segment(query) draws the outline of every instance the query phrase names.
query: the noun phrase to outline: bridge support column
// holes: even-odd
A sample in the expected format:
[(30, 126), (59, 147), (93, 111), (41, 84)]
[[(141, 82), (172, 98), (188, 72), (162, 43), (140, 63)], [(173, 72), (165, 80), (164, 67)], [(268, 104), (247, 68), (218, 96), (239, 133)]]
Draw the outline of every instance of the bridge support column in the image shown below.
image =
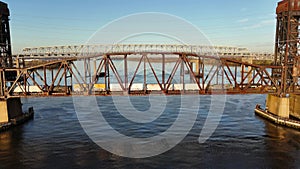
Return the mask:
[(285, 118), (289, 118), (290, 113), (290, 97), (280, 97), (276, 95), (272, 94), (268, 94), (266, 102), (266, 106), (269, 112), (279, 117)]
[[(296, 95), (292, 94), (287, 97), (280, 97), (276, 95), (270, 93), (267, 97), (266, 106), (266, 110), (264, 110), (258, 105), (256, 106), (255, 113), (260, 116), (267, 119), (276, 124), (282, 125), (288, 127), (299, 129), (300, 129), (300, 103), (299, 105), (300, 99), (300, 95)], [(295, 118), (297, 119), (299, 120), (295, 120)]]
[(22, 115), (22, 108), (21, 99), (19, 98), (7, 98), (9, 99), (4, 99), (0, 100), (0, 123), (6, 123), (10, 121), (10, 119), (13, 119)]
[(281, 97), (271, 94), (270, 93), (267, 97), (267, 99), (266, 106), (269, 112), (277, 116), (285, 118), (290, 118), (290, 116), (294, 117), (295, 118), (300, 119), (300, 95), (297, 95), (293, 94), (288, 97)]
[(300, 95), (292, 94), (290, 97), (290, 115), (298, 119), (300, 119)]

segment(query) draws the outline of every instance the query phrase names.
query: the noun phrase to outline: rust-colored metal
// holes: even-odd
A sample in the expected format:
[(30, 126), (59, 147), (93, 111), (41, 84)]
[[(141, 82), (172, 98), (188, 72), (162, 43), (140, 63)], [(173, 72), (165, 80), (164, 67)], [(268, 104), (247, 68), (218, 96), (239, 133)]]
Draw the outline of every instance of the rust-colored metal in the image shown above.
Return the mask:
[[(0, 1), (0, 68), (12, 68), (13, 66), (12, 56), (11, 43), (10, 33), (9, 20), (10, 12), (6, 3)], [(1, 75), (0, 88), (0, 92), (1, 96), (5, 96), (6, 90), (5, 88), (7, 79), (12, 79), (16, 78), (17, 74), (7, 74), (6, 72), (2, 72)]]
[[(169, 88), (173, 84), (173, 80), (180, 65), (182, 65), (187, 68), (194, 83), (199, 87), (198, 92), (194, 92), (183, 89), (183, 92), (187, 94), (191, 93), (210, 94), (227, 94), (270, 93), (275, 93), (282, 87), (277, 84), (270, 74), (271, 69), (280, 69), (282, 66), (261, 66), (237, 61), (230, 59), (222, 58), (217, 61), (215, 65), (203, 64), (205, 68), (210, 71), (203, 72), (203, 78), (198, 77), (192, 68), (190, 61), (187, 55), (184, 54), (178, 55), (178, 59), (175, 64), (165, 84), (158, 79), (157, 71), (153, 66), (146, 54), (143, 54), (140, 59), (136, 68), (133, 76), (130, 80), (129, 87), (124, 86), (123, 81), (120, 75), (119, 71), (116, 67), (113, 59), (110, 59), (114, 56), (102, 56), (98, 65), (91, 84), (83, 78), (85, 73), (80, 71), (73, 62), (77, 62), (75, 59), (63, 60), (59, 60), (32, 67), (19, 69), (2, 69), (0, 74), (4, 75), (8, 71), (17, 71), (20, 73), (10, 86), (6, 86), (8, 89), (8, 95), (16, 95), (18, 94), (13, 92), (15, 88), (23, 86), (21, 90), (24, 90), (17, 95), (26, 96), (43, 96), (47, 95), (58, 96), (71, 94), (76, 95), (74, 91), (70, 93), (70, 90), (74, 84), (72, 79), (75, 78), (75, 83), (79, 84), (83, 91), (89, 94), (110, 94), (110, 76), (114, 76), (125, 93), (132, 94), (148, 94), (153, 91), (135, 91), (131, 89), (140, 67), (142, 63), (148, 64), (162, 92), (169, 94), (181, 94), (183, 93)], [(105, 70), (106, 88), (104, 93), (92, 93), (93, 88), (88, 86), (94, 86), (101, 76), (100, 75), (104, 68)], [(60, 65), (56, 71), (50, 70), (53, 74), (53, 78), (47, 79), (46, 73), (50, 71), (48, 69), (54, 65)], [(251, 67), (243, 77), (244, 72), (238, 75), (238, 68), (249, 67)], [(35, 86), (42, 92), (36, 93), (29, 92), (29, 86)], [(216, 85), (221, 87), (218, 89), (213, 89)], [(124, 79), (128, 78), (128, 75), (124, 74)], [(219, 75), (223, 80), (217, 80)], [(294, 92), (299, 93), (298, 87)], [(109, 75), (110, 70), (114, 74)], [(232, 86), (227, 89), (226, 86)], [(202, 59), (200, 55), (198, 59)], [(128, 65), (126, 69), (128, 73)], [(70, 77), (70, 81), (66, 80)], [(62, 90), (58, 90), (60, 86)], [(253, 77), (249, 78), (250, 74)]]
[(126, 89), (123, 83), (123, 81), (116, 68), (113, 61), (112, 62), (111, 58), (108, 58), (109, 65), (115, 76), (119, 84), (123, 91), (126, 91)]
[[(117, 94), (143, 95), (152, 93), (179, 94), (248, 94), (277, 93), (282, 96), (291, 93), (300, 93), (299, 82), (299, 76), (300, 64), (298, 51), (299, 45), (299, 36), (300, 0), (285, 0), (279, 3), (277, 10), (277, 24), (275, 60), (273, 65), (267, 66), (263, 66), (231, 59), (227, 57), (218, 58), (218, 50), (222, 50), (225, 48), (219, 47), (176, 45), (155, 45), (151, 44), (135, 45), (126, 44), (106, 45), (89, 45), (62, 47), (44, 47), (42, 48), (24, 49), (25, 53), (17, 58), (19, 67), (10, 69), (0, 69), (3, 93), (8, 95), (37, 96), (54, 96), (84, 94), (106, 95)], [(159, 91), (152, 91), (147, 88), (149, 79), (147, 79), (147, 66), (149, 66), (156, 82), (155, 87), (159, 86)], [(25, 59), (46, 59), (50, 61), (36, 66), (26, 67), (20, 63), (25, 63)], [(140, 69), (142, 69), (143, 83), (143, 88), (133, 89), (133, 85)], [(161, 61), (162, 67), (161, 72), (155, 68), (151, 62), (150, 55), (162, 56), (156, 60)], [(166, 73), (167, 67), (166, 56), (171, 56), (176, 59), (175, 63), (171, 70), (170, 75)], [(194, 87), (187, 88), (186, 78), (185, 77), (187, 71)], [(128, 61), (133, 56), (138, 62), (136, 67), (129, 66)], [(80, 60), (85, 63), (82, 69), (78, 68), (75, 63)], [(99, 86), (104, 85), (103, 91), (95, 91), (95, 85)], [(116, 61), (124, 61), (124, 65), (120, 67), (116, 67)], [(16, 78), (7, 78), (6, 74), (17, 74)], [(174, 82), (179, 71), (180, 82)], [(129, 78), (129, 69), (134, 71), (133, 76)], [(119, 85), (121, 91), (114, 91), (116, 86)], [(110, 78), (116, 78), (117, 84), (110, 84), (114, 80)], [(30, 89), (31, 86), (36, 87), (37, 93)], [(193, 63), (197, 63), (196, 70), (193, 69)], [(160, 81), (160, 79), (159, 73), (163, 74)], [(81, 86), (75, 90), (76, 85)], [(73, 85), (73, 77), (76, 81)], [(51, 67), (57, 66), (55, 70)], [(46, 74), (51, 73), (51, 77)], [(19, 92), (14, 91), (19, 88)], [(211, 51), (213, 48), (216, 52)]]
[(281, 68), (273, 69), (272, 76), (277, 85), (280, 85), (280, 88), (277, 93), (281, 96), (285, 96), (286, 94), (295, 92), (295, 91), (299, 85), (299, 73), (300, 68), (299, 51), (298, 51), (300, 46), (299, 39), (300, 12), (300, 0), (284, 0), (279, 2), (276, 10), (277, 16), (276, 38), (275, 51), (275, 59), (274, 61), (276, 66), (281, 66)]
[[(184, 62), (188, 69), (188, 71), (190, 74), (190, 76), (192, 79), (197, 85), (200, 91), (201, 89), (202, 91), (202, 88), (200, 84), (199, 77), (198, 79), (195, 73), (192, 68), (191, 64), (187, 56), (185, 55), (184, 54), (182, 58)], [(199, 60), (201, 60), (200, 57)]]
[(163, 91), (166, 90), (166, 86), (165, 79), (166, 70), (164, 69), (166, 69), (165, 64), (165, 54), (162, 54), (162, 77)]
[(179, 56), (179, 58), (176, 63), (168, 79), (166, 83), (165, 93), (168, 93), (169, 89), (174, 78), (176, 72), (179, 66), (182, 61), (182, 60)]
[(0, 2), (0, 43), (0, 67), (5, 68), (11, 68), (13, 65), (12, 60), (11, 41), (10, 36), (9, 19), (10, 13), (8, 7), (6, 3)]
[(128, 66), (127, 55), (124, 55), (124, 70), (125, 68), (124, 72), (124, 76), (126, 77), (124, 77), (125, 85), (126, 90), (128, 90)]
[(159, 86), (162, 92), (164, 89), (161, 83), (160, 82), (158, 77), (153, 66), (152, 65), (148, 57), (146, 56), (147, 61), (151, 69), (156, 81)]

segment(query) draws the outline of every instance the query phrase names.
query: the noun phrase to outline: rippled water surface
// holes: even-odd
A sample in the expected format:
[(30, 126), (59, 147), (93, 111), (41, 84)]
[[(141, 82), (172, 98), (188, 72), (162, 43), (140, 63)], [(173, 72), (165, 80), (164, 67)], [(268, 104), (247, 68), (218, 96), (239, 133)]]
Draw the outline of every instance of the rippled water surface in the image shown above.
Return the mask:
[[(78, 120), (71, 97), (43, 98), (34, 98), (22, 99), (25, 108), (33, 104), (35, 111), (35, 119), (24, 125), (15, 128), (6, 132), (0, 133), (0, 168), (120, 168), (300, 168), (300, 132), (295, 130), (276, 126), (254, 115), (253, 109), (257, 103), (265, 103), (265, 95), (236, 95), (234, 96), (227, 96), (226, 106), (220, 123), (217, 129), (211, 137), (203, 144), (198, 144), (198, 138), (205, 121), (210, 104), (211, 96), (201, 96), (199, 105), (198, 118), (189, 134), (182, 142), (172, 149), (161, 155), (149, 158), (141, 159), (133, 159), (116, 156), (102, 149), (89, 138), (82, 128)], [(174, 98), (172, 104), (167, 104), (167, 111), (159, 119), (139, 130), (142, 127), (125, 121), (120, 116), (113, 113), (116, 110), (111, 107), (110, 97), (100, 97), (96, 99), (102, 109), (108, 109), (104, 115), (107, 119), (112, 118), (115, 120), (110, 124), (121, 133), (126, 135), (138, 137), (150, 137), (160, 132), (167, 130), (179, 113), (171, 113), (173, 109), (180, 109)], [(131, 99), (135, 108), (141, 111), (146, 110), (150, 106), (148, 97), (132, 97)], [(186, 120), (184, 125), (192, 122)], [(124, 126), (133, 130), (125, 130)]]

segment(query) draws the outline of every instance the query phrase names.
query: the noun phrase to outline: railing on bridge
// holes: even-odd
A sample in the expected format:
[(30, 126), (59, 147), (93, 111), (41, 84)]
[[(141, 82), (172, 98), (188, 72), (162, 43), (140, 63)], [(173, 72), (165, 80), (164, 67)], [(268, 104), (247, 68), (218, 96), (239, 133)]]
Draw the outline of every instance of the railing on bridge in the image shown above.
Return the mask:
[(23, 53), (21, 55), (25, 57), (94, 57), (110, 53), (114, 54), (121, 53), (133, 53), (137, 54), (142, 53), (185, 53), (190, 55), (213, 56), (243, 56), (248, 57), (258, 55), (257, 53), (252, 53), (246, 48), (231, 47), (221, 46), (210, 46), (188, 45), (177, 45), (155, 44), (116, 44), (112, 45), (85, 45), (63, 46), (45, 47), (31, 48), (27, 48), (23, 49)]

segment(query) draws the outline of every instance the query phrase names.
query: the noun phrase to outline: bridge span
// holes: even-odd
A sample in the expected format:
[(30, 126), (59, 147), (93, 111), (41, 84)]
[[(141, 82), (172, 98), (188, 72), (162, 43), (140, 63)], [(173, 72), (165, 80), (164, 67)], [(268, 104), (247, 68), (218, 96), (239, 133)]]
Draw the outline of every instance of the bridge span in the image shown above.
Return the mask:
[(262, 59), (274, 59), (274, 55), (267, 53), (257, 53), (251, 52), (246, 48), (226, 46), (217, 46), (185, 45), (163, 44), (112, 44), (114, 45), (106, 44), (93, 44), (87, 45), (76, 45), (58, 46), (44, 47), (24, 48), (21, 54), (17, 55), (20, 57), (60, 57), (64, 58), (69, 57), (92, 57), (109, 53), (127, 53), (156, 52), (178, 53), (182, 52), (205, 56), (231, 57), (254, 57)]
[[(1, 26), (0, 33), (0, 103), (3, 104), (0, 122), (9, 122), (11, 118), (22, 117), (20, 96), (26, 97), (33, 96), (60, 96), (83, 95), (133, 95), (162, 94), (256, 94), (268, 93), (265, 111), (258, 106), (255, 112), (280, 124), (291, 125), (300, 129), (300, 122), (291, 121), (290, 116), (300, 119), (300, 110), (297, 96), (300, 92), (300, 67), (299, 46), (300, 0), (284, 0), (279, 3), (276, 11), (277, 19), (276, 37), (274, 63), (270, 65), (255, 65), (251, 60), (243, 61), (236, 59), (240, 57), (253, 56), (247, 49), (243, 48), (185, 45), (145, 44), (133, 44), (89, 45), (25, 48), (20, 55), (12, 57), (9, 26), (9, 11), (5, 3), (0, 3)], [(37, 63), (31, 66), (25, 65), (29, 62)]]
[[(25, 48), (21, 54), (13, 58), (17, 64), (17, 68), (4, 69), (0, 71), (4, 79), (5, 89), (3, 94), (9, 96), (42, 96), (75, 95), (79, 94), (94, 95), (129, 94), (129, 95), (144, 94), (222, 94), (275, 93), (280, 91), (280, 85), (274, 80), (273, 70), (277, 70), (282, 69), (282, 66), (264, 66), (236, 60), (229, 57), (219, 56), (224, 49), (220, 47), (185, 45), (137, 44), (115, 44), (113, 45), (86, 45), (63, 47), (55, 47)], [(231, 55), (235, 55), (244, 54), (238, 48), (232, 49)], [(35, 66), (26, 67), (28, 61), (42, 63)], [(297, 83), (294, 92), (299, 92), (299, 83)]]

